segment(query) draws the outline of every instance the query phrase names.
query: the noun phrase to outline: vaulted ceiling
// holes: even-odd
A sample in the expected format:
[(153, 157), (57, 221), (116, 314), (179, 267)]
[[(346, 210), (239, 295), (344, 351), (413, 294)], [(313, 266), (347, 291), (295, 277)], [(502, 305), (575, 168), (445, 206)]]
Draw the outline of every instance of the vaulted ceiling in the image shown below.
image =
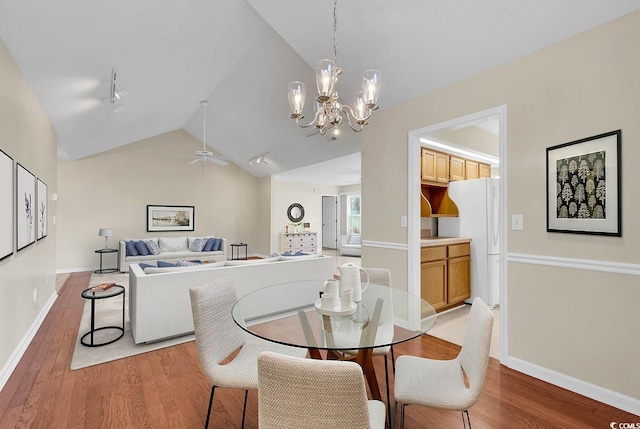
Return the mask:
[[(202, 141), (203, 121), (200, 100), (207, 99), (207, 145), (258, 177), (277, 173), (360, 152), (360, 135), (344, 129), (336, 142), (321, 136), (306, 137), (312, 129), (301, 129), (292, 124), (286, 94), (287, 83), (296, 79), (306, 83), (309, 100), (315, 91), (314, 68), (317, 59), (332, 58), (333, 2), (329, 0), (195, 0), (179, 1), (157, 0), (61, 0), (43, 1), (3, 0), (0, 4), (0, 35), (59, 135), (59, 158), (74, 160), (180, 128)], [(339, 92), (347, 103), (360, 86), (361, 72), (374, 67), (382, 71), (381, 109), (388, 108), (514, 59), (640, 8), (640, 0), (539, 0), (431, 1), (342, 0), (338, 5), (338, 64), (345, 70), (339, 81)], [(127, 109), (116, 114), (109, 103), (111, 70), (117, 66), (119, 87), (128, 89), (129, 95), (122, 100)], [(270, 162), (265, 166), (249, 166), (248, 160), (267, 151)], [(307, 117), (313, 116), (307, 100)]]

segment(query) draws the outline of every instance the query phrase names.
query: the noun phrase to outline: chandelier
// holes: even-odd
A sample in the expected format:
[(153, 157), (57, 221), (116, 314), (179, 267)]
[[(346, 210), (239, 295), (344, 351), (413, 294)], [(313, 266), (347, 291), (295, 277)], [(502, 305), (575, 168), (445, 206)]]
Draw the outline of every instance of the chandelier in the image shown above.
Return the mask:
[(352, 107), (339, 101), (339, 95), (337, 91), (337, 84), (338, 78), (342, 71), (337, 65), (337, 0), (334, 0), (333, 27), (333, 50), (334, 56), (333, 61), (326, 59), (321, 60), (316, 63), (316, 81), (318, 96), (315, 100), (314, 107), (315, 114), (312, 122), (308, 124), (300, 124), (299, 120), (304, 118), (303, 111), (305, 99), (305, 84), (296, 80), (288, 84), (288, 98), (292, 113), (290, 118), (295, 120), (297, 125), (304, 129), (314, 125), (322, 136), (327, 130), (338, 127), (346, 116), (350, 128), (356, 132), (362, 131), (373, 111), (377, 109), (377, 101), (379, 94), (381, 73), (377, 70), (369, 70), (364, 73), (362, 79), (362, 91), (357, 92), (354, 96)]

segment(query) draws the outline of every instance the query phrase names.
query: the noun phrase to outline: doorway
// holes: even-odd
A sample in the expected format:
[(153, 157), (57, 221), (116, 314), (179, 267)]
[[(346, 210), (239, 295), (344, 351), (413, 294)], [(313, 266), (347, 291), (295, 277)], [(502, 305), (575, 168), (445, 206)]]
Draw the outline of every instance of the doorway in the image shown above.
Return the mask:
[(322, 195), (322, 248), (331, 249), (338, 249), (338, 197), (333, 195)]
[(497, 117), (499, 130), (499, 165), (496, 175), (500, 176), (499, 199), (499, 262), (499, 280), (501, 317), (499, 322), (500, 340), (500, 359), (506, 359), (508, 347), (507, 325), (508, 307), (506, 288), (506, 239), (507, 230), (506, 223), (506, 195), (507, 171), (506, 167), (507, 153), (507, 140), (506, 129), (507, 109), (504, 105), (409, 132), (408, 147), (409, 154), (408, 185), (408, 291), (413, 294), (420, 295), (420, 238), (421, 224), (419, 195), (421, 187), (420, 168), (420, 149), (425, 143), (421, 140), (426, 137), (462, 128), (470, 124), (480, 122), (488, 118)]

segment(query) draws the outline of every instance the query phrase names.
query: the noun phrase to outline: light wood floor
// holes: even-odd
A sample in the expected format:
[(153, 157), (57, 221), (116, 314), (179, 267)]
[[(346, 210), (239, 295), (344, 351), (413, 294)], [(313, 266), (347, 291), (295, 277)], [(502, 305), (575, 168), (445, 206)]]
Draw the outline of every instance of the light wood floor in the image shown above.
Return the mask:
[[(0, 394), (0, 428), (203, 428), (210, 390), (210, 386), (201, 372), (194, 342), (184, 344), (75, 371), (69, 369), (83, 303), (79, 293), (87, 286), (90, 276), (89, 272), (71, 274), (65, 283), (55, 304), (10, 379)], [(608, 428), (611, 422), (640, 422), (640, 418), (505, 368), (492, 358), (484, 389), (478, 401), (470, 410), (473, 428), (502, 428)], [(218, 388), (215, 402), (211, 428), (235, 428), (240, 426), (243, 392)], [(460, 413), (409, 406), (406, 415), (406, 428), (459, 428), (461, 424)], [(396, 354), (409, 354), (437, 358), (452, 358), (460, 347), (425, 334), (421, 338), (395, 346)], [(245, 428), (257, 428), (257, 393), (250, 392)], [(383, 380), (382, 358), (375, 358), (378, 373)]]

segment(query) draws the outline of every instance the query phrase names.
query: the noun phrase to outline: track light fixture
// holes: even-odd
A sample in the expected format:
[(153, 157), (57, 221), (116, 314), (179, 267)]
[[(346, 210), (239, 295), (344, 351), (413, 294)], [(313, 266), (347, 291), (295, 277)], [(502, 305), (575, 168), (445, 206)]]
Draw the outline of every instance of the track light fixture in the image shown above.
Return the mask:
[(117, 87), (117, 68), (112, 68), (111, 76), (110, 99), (110, 103), (114, 112), (118, 113), (122, 111), (126, 110), (126, 106), (122, 104), (115, 104), (119, 101), (124, 97), (128, 95), (128, 91), (126, 89)]
[(269, 154), (267, 153), (264, 154), (260, 155), (249, 160), (249, 165), (251, 166), (255, 164), (257, 165), (261, 164), (266, 165), (268, 165), (268, 161), (265, 157)]

